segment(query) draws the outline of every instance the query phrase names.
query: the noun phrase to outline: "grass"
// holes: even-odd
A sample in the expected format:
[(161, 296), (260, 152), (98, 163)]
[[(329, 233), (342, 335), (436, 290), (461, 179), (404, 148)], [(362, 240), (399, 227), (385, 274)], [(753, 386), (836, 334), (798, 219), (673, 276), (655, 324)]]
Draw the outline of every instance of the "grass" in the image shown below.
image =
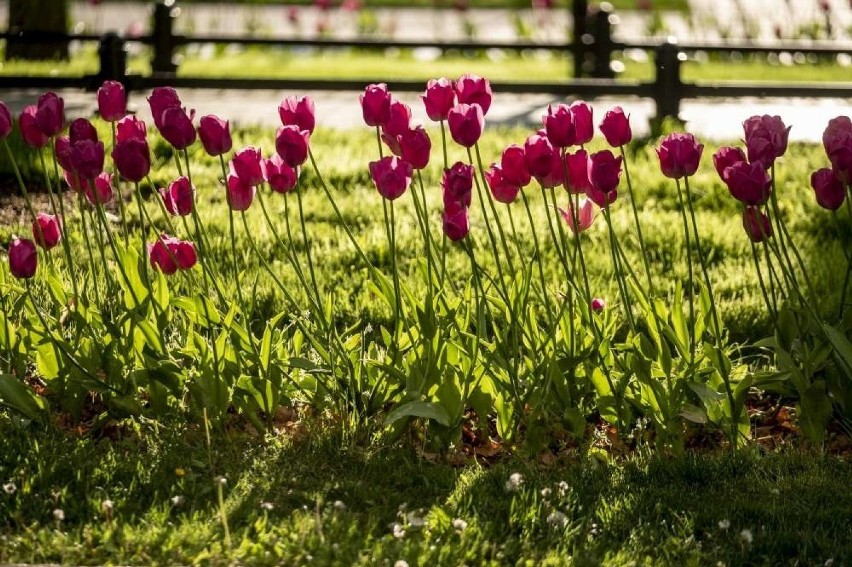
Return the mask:
[[(547, 467), (529, 455), (513, 454), (486, 468), (472, 462), (458, 466), (423, 459), (407, 444), (379, 441), (367, 446), (322, 435), (310, 427), (301, 434), (259, 438), (234, 431), (215, 434), (211, 468), (199, 423), (127, 423), (120, 440), (93, 440), (53, 429), (21, 430), (0, 414), (0, 482), (15, 484), (16, 492), (0, 491), (0, 563), (129, 564), (390, 565), (402, 559), (410, 565), (702, 565), (720, 562), (730, 565), (845, 564), (852, 560), (850, 494), (837, 488), (852, 483), (852, 468), (847, 461), (804, 454), (690, 455), (679, 461), (640, 452), (624, 462), (610, 463), (596, 451), (568, 453)], [(229, 550), (224, 543), (213, 476), (225, 476), (224, 501), (232, 545)], [(514, 472), (523, 476), (517, 492), (508, 492), (505, 486)], [(55, 519), (54, 510), (63, 510), (64, 521)]]
[[(448, 0), (416, 0), (405, 2), (398, 0), (365, 0), (362, 5), (367, 9), (391, 7), (418, 8), (452, 8), (457, 4)], [(527, 0), (468, 0), (467, 5), (472, 8), (529, 9), (531, 3)], [(314, 0), (238, 0), (230, 3), (265, 5), (312, 5)], [(653, 8), (657, 10), (667, 10), (688, 11), (688, 5), (686, 0), (652, 0)], [(616, 10), (637, 10), (637, 0), (608, 0)], [(570, 9), (571, 0), (555, 0), (554, 7), (558, 9)], [(186, 0), (189, 4), (195, 0)], [(199, 0), (203, 2), (208, 2), (211, 0)], [(217, 0), (221, 3), (226, 0)]]

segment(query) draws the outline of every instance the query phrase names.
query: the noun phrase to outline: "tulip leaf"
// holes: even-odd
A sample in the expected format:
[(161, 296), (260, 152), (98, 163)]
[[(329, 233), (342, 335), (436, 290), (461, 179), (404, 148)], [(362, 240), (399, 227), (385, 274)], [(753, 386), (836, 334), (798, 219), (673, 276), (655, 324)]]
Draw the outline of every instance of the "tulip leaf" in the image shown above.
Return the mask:
[(414, 400), (402, 404), (389, 413), (385, 419), (385, 425), (390, 425), (399, 420), (406, 417), (416, 417), (433, 420), (444, 426), (448, 427), (450, 423), (450, 417), (446, 409), (442, 406), (432, 402), (418, 400)]
[(34, 419), (44, 412), (48, 409), (45, 399), (37, 395), (21, 381), (12, 375), (4, 374), (0, 374), (0, 403), (4, 404), (14, 409), (30, 419)]

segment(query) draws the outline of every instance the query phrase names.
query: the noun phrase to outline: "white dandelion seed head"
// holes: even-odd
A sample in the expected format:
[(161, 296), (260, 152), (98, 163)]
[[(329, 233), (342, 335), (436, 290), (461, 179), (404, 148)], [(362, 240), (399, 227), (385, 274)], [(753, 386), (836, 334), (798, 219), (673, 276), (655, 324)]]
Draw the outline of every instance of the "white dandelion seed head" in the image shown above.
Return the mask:
[(113, 501), (109, 499), (106, 499), (102, 501), (101, 506), (101, 510), (105, 513), (109, 513), (113, 511), (114, 505)]
[(398, 539), (402, 539), (405, 535), (405, 530), (401, 523), (392, 523), (392, 532), (394, 537)]
[(65, 520), (65, 514), (63, 510), (58, 508), (53, 510), (53, 516), (56, 521), (61, 522)]
[(463, 531), (467, 528), (467, 524), (468, 525), (466, 521), (460, 518), (456, 518), (452, 521), (452, 525), (455, 530), (459, 531)]
[(519, 473), (515, 472), (510, 475), (505, 485), (505, 489), (510, 492), (514, 492), (518, 491), (523, 483), (523, 476)]
[(9, 495), (13, 495), (16, 491), (17, 487), (15, 483), (10, 481), (10, 482), (3, 484), (2, 488), (5, 493)]
[(219, 485), (223, 486), (227, 485), (227, 478), (224, 476), (218, 476), (214, 478), (214, 482)]
[(739, 537), (745, 544), (751, 544), (753, 541), (753, 535), (750, 529), (744, 529), (739, 533)]
[(274, 507), (274, 505), (270, 502), (263, 502), (260, 504), (260, 508), (265, 511), (271, 511)]
[(562, 530), (566, 528), (568, 524), (568, 520), (567, 516), (563, 513), (559, 511), (554, 511), (548, 515), (546, 520), (548, 525), (553, 529), (558, 530)]
[(718, 527), (723, 530), (726, 530), (730, 528), (731, 522), (727, 519), (723, 519), (718, 522)]
[(185, 501), (185, 497), (181, 495), (175, 495), (177, 496), (173, 496), (170, 500), (172, 505), (175, 506), (181, 506)]

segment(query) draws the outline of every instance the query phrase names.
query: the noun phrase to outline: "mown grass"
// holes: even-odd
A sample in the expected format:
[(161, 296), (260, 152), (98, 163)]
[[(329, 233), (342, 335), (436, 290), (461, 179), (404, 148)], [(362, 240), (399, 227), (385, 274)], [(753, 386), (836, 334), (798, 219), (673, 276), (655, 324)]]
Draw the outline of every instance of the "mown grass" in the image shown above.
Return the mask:
[[(625, 461), (611, 462), (594, 450), (567, 453), (546, 467), (534, 457), (515, 453), (486, 468), (473, 462), (453, 467), (439, 457), (433, 464), (415, 453), (411, 443), (392, 444), (384, 440), (365, 445), (313, 433), (258, 438), (235, 432), (214, 435), (211, 467), (200, 423), (128, 423), (120, 440), (82, 438), (52, 428), (21, 430), (0, 414), (0, 480), (7, 486), (0, 494), (0, 563), (116, 564), (391, 565), (402, 559), (410, 565), (703, 565), (821, 565), (830, 560), (840, 566), (852, 560), (852, 495), (840, 488), (852, 482), (852, 466), (840, 459), (795, 453), (723, 455), (696, 454), (677, 461), (641, 450)], [(213, 476), (225, 476), (224, 501), (232, 545), (226, 548)], [(517, 491), (506, 490), (513, 472), (523, 477)], [(61, 510), (65, 520), (57, 521), (54, 510)]]

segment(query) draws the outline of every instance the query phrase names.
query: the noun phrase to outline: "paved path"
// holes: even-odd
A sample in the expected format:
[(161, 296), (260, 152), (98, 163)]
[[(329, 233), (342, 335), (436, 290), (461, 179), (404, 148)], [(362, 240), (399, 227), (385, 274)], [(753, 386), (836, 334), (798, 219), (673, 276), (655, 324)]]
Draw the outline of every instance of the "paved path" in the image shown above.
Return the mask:
[[(778, 114), (792, 127), (791, 140), (819, 141), (829, 119), (842, 114), (852, 116), (852, 101), (833, 99), (808, 100), (796, 99), (745, 99), (710, 101), (685, 101), (682, 106), (682, 116), (687, 122), (687, 128), (702, 139), (728, 141), (742, 138), (742, 121), (753, 114)], [(364, 128), (357, 92), (319, 92), (299, 93), (279, 91), (223, 91), (198, 89), (180, 91), (181, 99), (200, 115), (211, 113), (230, 119), (235, 126), (257, 124), (273, 128), (280, 125), (276, 108), (283, 97), (294, 94), (308, 94), (315, 100), (318, 125), (323, 128)], [(548, 104), (561, 101), (550, 95), (517, 95), (497, 92), (486, 120), (488, 124), (526, 125), (531, 130), (539, 126)], [(631, 116), (631, 122), (637, 135), (647, 134), (648, 119), (655, 113), (652, 101), (634, 98), (601, 97), (592, 102), (597, 118), (614, 105), (621, 105)], [(68, 117), (91, 116), (95, 108), (95, 95), (72, 90), (60, 92), (65, 99)], [(0, 99), (8, 104), (13, 113), (18, 113), (26, 104), (34, 104), (40, 92), (36, 91), (0, 91)], [(398, 97), (412, 107), (414, 121), (430, 126), (418, 94), (401, 93)], [(152, 124), (147, 103), (141, 95), (135, 95), (130, 104), (148, 124)]]

